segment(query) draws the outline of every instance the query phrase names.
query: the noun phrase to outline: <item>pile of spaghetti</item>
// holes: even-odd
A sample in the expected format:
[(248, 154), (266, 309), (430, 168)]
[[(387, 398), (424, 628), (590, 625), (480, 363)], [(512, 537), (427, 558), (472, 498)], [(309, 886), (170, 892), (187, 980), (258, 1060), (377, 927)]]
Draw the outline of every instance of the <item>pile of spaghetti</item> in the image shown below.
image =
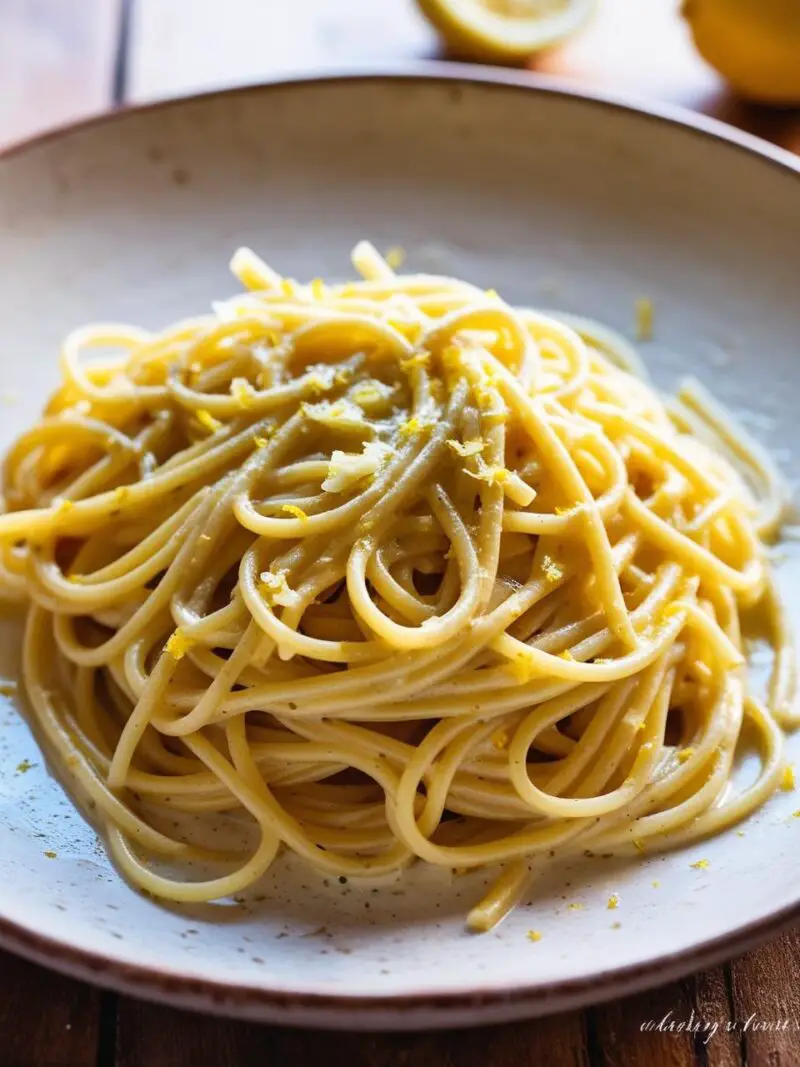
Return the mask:
[[(248, 291), (158, 335), (128, 327), (95, 325), (69, 335), (62, 353), (63, 382), (38, 423), (12, 446), (4, 465), (5, 512), (0, 519), (3, 589), (28, 601), (23, 676), (38, 735), (55, 770), (91, 808), (117, 866), (140, 888), (176, 902), (223, 898), (255, 883), (284, 846), (326, 875), (376, 878), (400, 872), (416, 859), (452, 869), (491, 868), (497, 876), (468, 918), (472, 929), (488, 929), (520, 899), (539, 853), (668, 847), (716, 832), (762, 804), (784, 774), (782, 728), (791, 725), (794, 655), (764, 547), (781, 522), (781, 486), (770, 461), (694, 383), (665, 403), (643, 377), (635, 354), (621, 339), (590, 322), (510, 307), (499, 295), (447, 277), (398, 274), (365, 242), (353, 251), (362, 280), (340, 286), (282, 278), (247, 249), (235, 254), (231, 267)], [(752, 616), (775, 652), (763, 701), (749, 687), (742, 622)], [(209, 848), (180, 827), (224, 816), (251, 827), (252, 849)], [(738, 791), (730, 787), (738, 741), (747, 720), (761, 760), (757, 779)], [(200, 861), (213, 863), (211, 878), (196, 881)]]

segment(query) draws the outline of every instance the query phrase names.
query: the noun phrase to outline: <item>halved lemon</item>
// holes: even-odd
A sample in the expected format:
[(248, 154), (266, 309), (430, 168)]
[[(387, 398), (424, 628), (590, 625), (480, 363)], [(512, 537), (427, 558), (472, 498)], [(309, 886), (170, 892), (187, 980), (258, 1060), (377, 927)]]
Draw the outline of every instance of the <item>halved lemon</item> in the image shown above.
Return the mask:
[(767, 104), (793, 105), (800, 104), (800, 0), (684, 0), (683, 13), (690, 26), (696, 46), (703, 57), (744, 97)]
[(522, 62), (535, 53), (559, 43), (582, 27), (595, 7), (595, 0), (417, 0), (419, 7), (438, 30), (452, 51), (463, 58), (479, 61), (510, 64)]

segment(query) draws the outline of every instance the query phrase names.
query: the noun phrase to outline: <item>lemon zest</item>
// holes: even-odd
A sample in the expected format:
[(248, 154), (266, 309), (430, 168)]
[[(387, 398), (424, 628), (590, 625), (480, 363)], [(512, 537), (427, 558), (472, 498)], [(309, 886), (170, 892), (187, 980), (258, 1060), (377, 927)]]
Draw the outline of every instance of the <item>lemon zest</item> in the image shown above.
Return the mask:
[(168, 654), (176, 661), (180, 661), (186, 654), (197, 643), (194, 639), (184, 634), (180, 628), (177, 628), (170, 637), (166, 644), (165, 649)]
[(463, 443), (453, 439), (447, 439), (446, 444), (452, 451), (463, 458), (467, 458), (479, 454), (485, 447), (485, 443), (481, 440), (472, 440)]
[(654, 307), (653, 302), (648, 296), (637, 299), (635, 307), (636, 311), (636, 332), (637, 340), (642, 341), (646, 341), (651, 340), (653, 335), (654, 315)]
[(217, 419), (206, 409), (200, 409), (195, 413), (198, 421), (201, 425), (211, 433), (218, 431), (224, 425)]
[(281, 511), (285, 512), (302, 521), (308, 521), (309, 515), (298, 506), (290, 504), (283, 504), (281, 507)]

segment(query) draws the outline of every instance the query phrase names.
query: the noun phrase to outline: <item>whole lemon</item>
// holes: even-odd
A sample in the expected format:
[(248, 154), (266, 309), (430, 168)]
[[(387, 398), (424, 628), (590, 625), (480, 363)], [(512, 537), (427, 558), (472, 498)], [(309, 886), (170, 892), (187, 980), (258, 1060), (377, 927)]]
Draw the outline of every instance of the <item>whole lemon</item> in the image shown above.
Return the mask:
[(744, 97), (763, 103), (787, 105), (800, 103), (800, 0), (683, 0), (683, 14), (688, 22), (700, 54)]

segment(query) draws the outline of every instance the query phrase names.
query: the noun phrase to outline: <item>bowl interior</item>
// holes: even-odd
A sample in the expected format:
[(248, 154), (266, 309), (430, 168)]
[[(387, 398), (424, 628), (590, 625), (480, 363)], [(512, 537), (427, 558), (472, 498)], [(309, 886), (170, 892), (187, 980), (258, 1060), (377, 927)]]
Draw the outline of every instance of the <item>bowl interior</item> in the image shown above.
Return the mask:
[[(197, 312), (236, 288), (226, 264), (236, 246), (247, 243), (282, 270), (301, 278), (348, 275), (350, 247), (364, 235), (380, 247), (403, 245), (411, 269), (453, 273), (498, 290), (511, 301), (580, 312), (632, 334), (636, 299), (647, 295), (655, 303), (655, 340), (644, 347), (645, 360), (664, 386), (690, 371), (712, 388), (780, 458), (791, 480), (800, 474), (795, 398), (800, 387), (796, 312), (800, 259), (800, 190), (796, 173), (739, 145), (661, 118), (560, 92), (457, 80), (394, 77), (302, 82), (173, 103), (55, 136), (0, 160), (0, 281), (4, 318), (2, 445), (33, 419), (57, 377), (57, 345), (66, 330), (90, 319), (121, 320), (154, 327)], [(496, 931), (479, 939), (464, 932), (463, 917), (484, 880), (416, 868), (401, 883), (364, 889), (324, 881), (294, 862), (282, 861), (257, 890), (226, 906), (168, 909), (137, 895), (116, 877), (96, 839), (43, 768), (41, 757), (10, 701), (0, 709), (0, 917), (25, 930), (112, 960), (110, 981), (123, 965), (194, 977), (226, 987), (301, 995), (335, 993), (364, 998), (504, 992), (525, 987), (567, 997), (574, 982), (590, 997), (608, 987), (610, 970), (638, 966), (663, 980), (658, 961), (757, 922), (800, 900), (797, 798), (781, 793), (743, 828), (689, 851), (629, 861), (589, 859), (545, 868), (531, 898)], [(3, 668), (15, 670), (17, 623), (4, 623)], [(782, 581), (789, 590), (799, 581), (800, 565), (789, 550), (781, 564)], [(253, 1013), (284, 1018), (288, 1007), (256, 1003)], [(430, 1025), (436, 1012), (423, 1004), (412, 1018)], [(700, 855), (711, 861), (707, 871), (689, 867)], [(485, 1017), (502, 1018), (502, 1006), (488, 1004)], [(544, 934), (534, 945), (525, 936), (532, 926)], [(605, 907), (612, 892), (622, 901), (613, 913)], [(462, 1005), (446, 1021), (469, 1018)], [(178, 986), (178, 998), (203, 998)]]

